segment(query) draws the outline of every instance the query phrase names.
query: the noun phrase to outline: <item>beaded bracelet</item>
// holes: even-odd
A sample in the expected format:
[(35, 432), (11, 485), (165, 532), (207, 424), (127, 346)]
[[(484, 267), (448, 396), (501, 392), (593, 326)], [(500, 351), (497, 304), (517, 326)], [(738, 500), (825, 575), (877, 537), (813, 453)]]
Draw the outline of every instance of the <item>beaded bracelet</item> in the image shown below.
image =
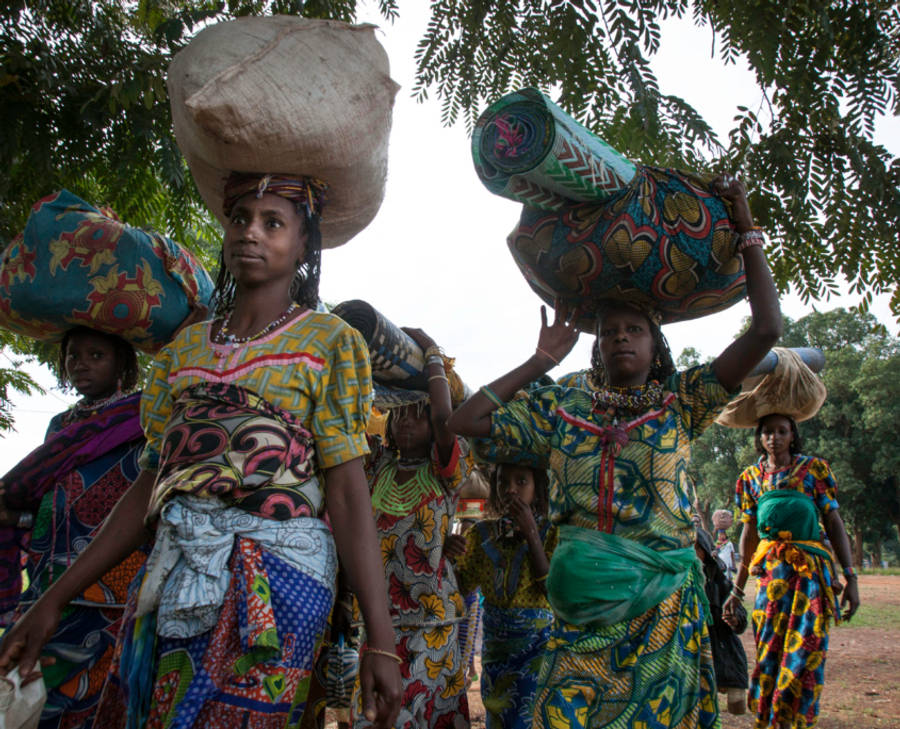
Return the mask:
[(426, 361), (431, 357), (435, 356), (441, 358), (443, 354), (442, 350), (436, 345), (434, 345), (429, 347), (425, 350), (424, 355)]
[(505, 403), (486, 385), (479, 387), (479, 391), (492, 403), (498, 407), (502, 407)]
[(396, 661), (397, 663), (402, 665), (403, 660), (400, 656), (395, 653), (369, 647), (367, 647), (362, 650), (362, 655), (372, 654), (384, 656)]
[(740, 239), (735, 252), (740, 253), (750, 247), (758, 246), (762, 247), (765, 242), (764, 234), (760, 228), (753, 228), (740, 234)]
[(853, 566), (847, 566), (842, 568), (843, 575), (846, 579), (857, 578), (859, 574)]

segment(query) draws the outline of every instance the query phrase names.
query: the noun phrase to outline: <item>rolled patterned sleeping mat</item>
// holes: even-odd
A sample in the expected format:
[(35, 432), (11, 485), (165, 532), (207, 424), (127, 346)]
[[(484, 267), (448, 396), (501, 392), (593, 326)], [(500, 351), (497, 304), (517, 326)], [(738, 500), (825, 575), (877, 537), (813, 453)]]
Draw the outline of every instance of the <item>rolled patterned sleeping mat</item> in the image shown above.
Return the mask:
[(612, 299), (659, 312), (663, 323), (692, 319), (728, 308), (746, 295), (742, 261), (736, 253), (737, 236), (729, 218), (730, 204), (711, 192), (712, 176), (646, 166), (635, 166), (558, 109), (533, 88), (508, 95), (487, 109), (478, 121), (473, 139), (473, 158), (477, 172), (488, 190), (525, 204), (519, 224), (507, 238), (511, 254), (531, 287), (548, 304), (560, 299), (581, 311), (576, 323), (585, 330), (592, 329), (604, 301)]
[[(428, 401), (428, 381), (424, 372), (425, 360), (423, 351), (408, 335), (365, 301), (353, 300), (339, 303), (331, 311), (360, 332), (368, 346), (375, 392), (374, 407), (383, 413), (392, 408)], [(444, 355), (443, 359), (453, 406), (458, 406), (471, 393), (454, 368), (455, 360)]]
[(528, 88), (504, 96), (488, 108), (480, 117), (473, 131), (472, 152), (477, 174), (491, 192), (537, 209), (560, 210), (574, 202), (605, 202), (613, 197), (635, 177), (637, 167), (605, 142), (588, 131), (536, 89)]
[(419, 346), (402, 330), (385, 317), (367, 302), (360, 300), (350, 300), (339, 304), (332, 309), (332, 313), (360, 332), (369, 348), (373, 379), (380, 383), (403, 388), (423, 391), (427, 390), (427, 381), (424, 374), (424, 354)]
[(88, 204), (65, 189), (35, 203), (23, 233), (8, 245), (0, 263), (0, 326), (17, 333), (41, 340), (56, 340), (74, 326), (84, 326), (121, 336), (141, 351), (152, 353), (168, 342), (194, 304), (208, 305), (213, 289), (212, 280), (200, 262), (179, 244), (154, 232), (134, 228)]

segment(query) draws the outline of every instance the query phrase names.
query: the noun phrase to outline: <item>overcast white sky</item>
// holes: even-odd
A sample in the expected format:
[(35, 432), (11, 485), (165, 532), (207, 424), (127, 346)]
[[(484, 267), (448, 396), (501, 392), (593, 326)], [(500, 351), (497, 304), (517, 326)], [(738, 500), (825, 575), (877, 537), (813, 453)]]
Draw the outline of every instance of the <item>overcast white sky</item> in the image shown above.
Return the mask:
[[(367, 300), (397, 324), (423, 327), (457, 362), (457, 368), (469, 386), (478, 387), (520, 363), (533, 352), (539, 326), (539, 299), (528, 287), (506, 248), (506, 237), (518, 219), (521, 206), (488, 193), (473, 170), (465, 126), (441, 127), (439, 102), (417, 103), (410, 98), (414, 74), (413, 53), (428, 20), (428, 3), (407, 0), (401, 4), (401, 16), (393, 26), (381, 22), (374, 8), (362, 13), (360, 19), (382, 25), (381, 40), (390, 55), (393, 78), (402, 86), (395, 103), (387, 195), (379, 215), (365, 231), (341, 248), (324, 252), (321, 297), (332, 303), (355, 298)], [(663, 29), (662, 46), (653, 63), (662, 91), (683, 97), (699, 110), (724, 139), (738, 105), (757, 108), (761, 97), (747, 68), (723, 65), (710, 55), (710, 29), (698, 29), (686, 20), (667, 22)], [(42, 441), (47, 421), (75, 399), (54, 390), (42, 397), (15, 398), (16, 433), (7, 434), (0, 452), (0, 475)], [(728, 344), (750, 309), (743, 302), (720, 314), (664, 328), (675, 355), (689, 345), (712, 357)], [(591, 338), (583, 334), (576, 348), (553, 374), (559, 375), (588, 365)], [(900, 120), (891, 117), (878, 123), (877, 140), (900, 155)], [(791, 295), (783, 298), (783, 311), (795, 319), (813, 310)], [(886, 296), (873, 305), (873, 313), (896, 334), (897, 328), (889, 314)], [(857, 298), (846, 296), (815, 304), (821, 310), (856, 304)], [(42, 367), (36, 377), (49, 388), (55, 381)]]

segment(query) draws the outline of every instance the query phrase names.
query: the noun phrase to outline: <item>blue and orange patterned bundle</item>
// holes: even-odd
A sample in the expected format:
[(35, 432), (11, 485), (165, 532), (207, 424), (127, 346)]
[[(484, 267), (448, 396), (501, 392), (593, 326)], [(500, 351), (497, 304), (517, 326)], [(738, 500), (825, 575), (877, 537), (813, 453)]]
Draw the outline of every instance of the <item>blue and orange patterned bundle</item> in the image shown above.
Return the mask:
[(208, 305), (214, 285), (201, 263), (183, 247), (159, 234), (131, 227), (92, 206), (65, 189), (35, 203), (23, 233), (7, 247), (0, 262), (0, 326), (17, 333), (42, 340), (57, 340), (73, 326), (84, 326), (121, 336), (143, 352), (154, 352), (167, 342), (195, 304)]
[(571, 118), (536, 89), (525, 89), (502, 97), (481, 115), (473, 132), (472, 153), (476, 172), (489, 191), (524, 204), (520, 223), (508, 238), (509, 249), (530, 286), (551, 306), (558, 298), (579, 311), (577, 322), (582, 329), (592, 329), (605, 300), (618, 300), (658, 313), (663, 322), (686, 320), (723, 310), (745, 297), (743, 262), (735, 251), (737, 237), (729, 218), (730, 204), (713, 193), (710, 176), (634, 164)]

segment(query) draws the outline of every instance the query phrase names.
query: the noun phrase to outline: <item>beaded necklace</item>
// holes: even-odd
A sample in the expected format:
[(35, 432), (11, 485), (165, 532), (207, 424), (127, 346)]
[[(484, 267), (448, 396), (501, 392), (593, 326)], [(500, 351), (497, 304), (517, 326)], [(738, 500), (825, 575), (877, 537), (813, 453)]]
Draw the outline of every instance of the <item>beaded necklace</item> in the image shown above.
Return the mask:
[(433, 473), (429, 461), (416, 468), (413, 475), (402, 484), (397, 481), (398, 464), (393, 458), (376, 477), (373, 487), (372, 502), (376, 509), (390, 515), (403, 517), (412, 513), (422, 502), (426, 496), (439, 496), (442, 492), (441, 486)]
[(608, 386), (593, 393), (593, 403), (595, 411), (607, 411), (611, 410), (631, 414), (639, 414), (647, 411), (662, 403), (662, 386), (660, 382), (653, 380), (642, 385), (630, 387), (624, 387)]
[(118, 388), (113, 394), (105, 398), (90, 400), (83, 398), (77, 402), (71, 407), (69, 415), (66, 419), (72, 422), (77, 419), (85, 418), (118, 401), (125, 397), (128, 393), (123, 392)]
[(221, 344), (234, 345), (245, 344), (260, 338), (272, 331), (285, 322), (297, 307), (296, 302), (291, 302), (288, 308), (276, 319), (272, 321), (257, 333), (243, 337), (238, 337), (228, 333), (228, 329), (233, 313), (233, 308), (224, 320), (215, 338), (215, 342)]
[(663, 386), (655, 379), (642, 385), (630, 387), (607, 386), (593, 393), (593, 411), (598, 414), (603, 424), (602, 446), (616, 457), (628, 441), (628, 432), (620, 425), (620, 421), (646, 412), (661, 405), (663, 397)]

